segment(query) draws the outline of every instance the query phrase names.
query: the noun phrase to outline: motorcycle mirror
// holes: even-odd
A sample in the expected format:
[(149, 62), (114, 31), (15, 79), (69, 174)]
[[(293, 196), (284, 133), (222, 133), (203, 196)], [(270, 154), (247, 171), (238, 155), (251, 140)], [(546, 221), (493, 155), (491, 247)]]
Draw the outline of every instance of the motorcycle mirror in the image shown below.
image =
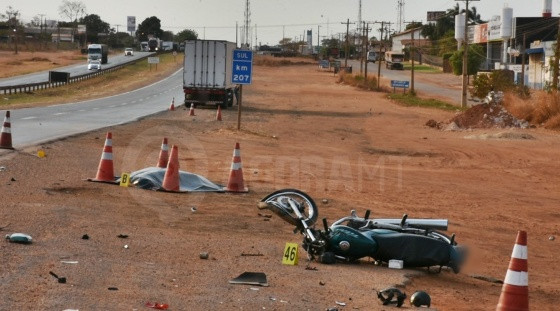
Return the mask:
[(366, 210), (366, 212), (364, 216), (364, 219), (367, 220), (369, 218), (370, 214), (370, 210), (368, 210), (370, 209)]
[(401, 220), (400, 225), (401, 227), (405, 227), (403, 226), (407, 223), (406, 222), (408, 215), (406, 214), (404, 214)]
[(327, 220), (328, 219), (324, 218), (322, 219), (325, 232), (328, 232), (328, 228), (329, 230), (328, 225)]
[(455, 238), (455, 234), (454, 232), (451, 236), (450, 240), (450, 244), (453, 245), (454, 245), (455, 241), (454, 243)]

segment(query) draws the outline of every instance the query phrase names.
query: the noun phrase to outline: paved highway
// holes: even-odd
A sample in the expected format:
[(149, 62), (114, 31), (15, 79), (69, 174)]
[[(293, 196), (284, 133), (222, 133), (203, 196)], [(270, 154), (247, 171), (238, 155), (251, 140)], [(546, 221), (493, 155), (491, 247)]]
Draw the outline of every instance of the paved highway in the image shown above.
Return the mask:
[[(169, 77), (151, 85), (132, 91), (109, 97), (75, 103), (33, 108), (11, 110), (11, 129), (14, 148), (21, 148), (101, 128), (134, 121), (142, 117), (166, 110), (174, 96), (177, 104), (181, 104), (184, 97), (182, 87), (182, 68)], [(6, 111), (0, 111), (2, 120)]]
[[(0, 79), (0, 86), (8, 86), (44, 82), (48, 82), (48, 71), (43, 71), (41, 72), (35, 73), (13, 77)], [(147, 52), (135, 52), (133, 56), (125, 56), (121, 54), (117, 55), (109, 55), (107, 64), (102, 64), (102, 69), (109, 68), (131, 60), (140, 58), (153, 53)], [(81, 75), (89, 72), (87, 68), (87, 63), (84, 59), (83, 63), (51, 69), (55, 71), (69, 72), (71, 76)]]

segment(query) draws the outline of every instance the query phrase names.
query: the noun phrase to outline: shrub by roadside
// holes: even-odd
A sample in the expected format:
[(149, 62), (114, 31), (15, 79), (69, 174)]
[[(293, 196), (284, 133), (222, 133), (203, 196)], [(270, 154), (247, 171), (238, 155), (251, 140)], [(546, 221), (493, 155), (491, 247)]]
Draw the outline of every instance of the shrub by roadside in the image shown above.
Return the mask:
[(529, 98), (522, 98), (511, 92), (506, 93), (504, 100), (504, 105), (509, 112), (517, 118), (526, 120), (531, 124), (537, 126), (543, 126), (548, 129), (553, 129), (560, 130), (560, 93), (548, 93), (544, 91), (534, 91)]

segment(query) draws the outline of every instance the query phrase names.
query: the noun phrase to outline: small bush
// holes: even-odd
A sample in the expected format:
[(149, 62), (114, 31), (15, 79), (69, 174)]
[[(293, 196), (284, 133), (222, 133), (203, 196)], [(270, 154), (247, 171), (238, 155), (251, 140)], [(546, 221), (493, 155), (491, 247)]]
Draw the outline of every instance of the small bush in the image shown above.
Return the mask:
[[(341, 72), (337, 78), (337, 83), (343, 83), (357, 87), (363, 89), (371, 91), (377, 90), (377, 79), (375, 76), (367, 78), (367, 81), (364, 76), (358, 75), (354, 75)], [(380, 89), (383, 90), (383, 88)]]
[(514, 89), (515, 85), (512, 78), (510, 72), (503, 70), (496, 70), (488, 74), (480, 74), (476, 76), (473, 82), (473, 88), (470, 90), (472, 97), (483, 98), (491, 91), (501, 91), (506, 92)]

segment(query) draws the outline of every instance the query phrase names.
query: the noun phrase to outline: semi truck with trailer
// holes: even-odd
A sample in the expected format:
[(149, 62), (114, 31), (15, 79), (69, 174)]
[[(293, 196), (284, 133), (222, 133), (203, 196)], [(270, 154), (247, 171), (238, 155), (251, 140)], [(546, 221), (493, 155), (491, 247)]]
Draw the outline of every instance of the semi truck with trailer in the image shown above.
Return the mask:
[(237, 89), (237, 85), (232, 83), (232, 73), (233, 51), (236, 47), (236, 43), (218, 40), (186, 40), (184, 46), (183, 88), (185, 96), (185, 105), (188, 106), (192, 103), (196, 105), (216, 104), (224, 108), (233, 105), (234, 94)]
[(106, 64), (108, 60), (108, 46), (104, 44), (89, 44), (88, 47), (88, 62), (93, 61), (100, 61), (102, 65), (103, 64)]

